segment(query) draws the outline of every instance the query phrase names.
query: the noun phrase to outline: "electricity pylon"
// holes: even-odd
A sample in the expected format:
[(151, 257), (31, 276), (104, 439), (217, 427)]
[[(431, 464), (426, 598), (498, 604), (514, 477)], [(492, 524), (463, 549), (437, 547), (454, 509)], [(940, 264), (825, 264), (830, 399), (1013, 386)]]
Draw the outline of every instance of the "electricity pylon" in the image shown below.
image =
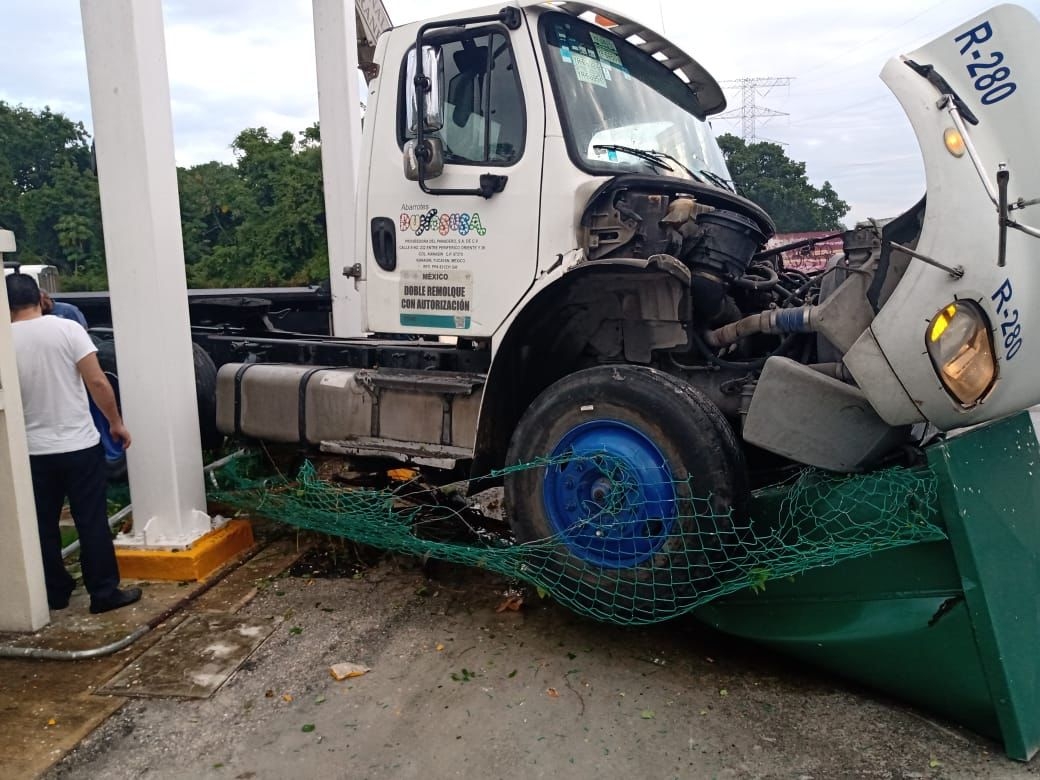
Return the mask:
[(764, 96), (774, 87), (789, 85), (793, 79), (789, 77), (747, 77), (719, 82), (721, 86), (741, 89), (741, 106), (717, 116), (721, 119), (734, 119), (739, 117), (741, 121), (741, 136), (747, 144), (757, 142), (756, 127), (756, 119), (766, 117), (787, 116), (787, 113), (756, 105), (756, 98)]

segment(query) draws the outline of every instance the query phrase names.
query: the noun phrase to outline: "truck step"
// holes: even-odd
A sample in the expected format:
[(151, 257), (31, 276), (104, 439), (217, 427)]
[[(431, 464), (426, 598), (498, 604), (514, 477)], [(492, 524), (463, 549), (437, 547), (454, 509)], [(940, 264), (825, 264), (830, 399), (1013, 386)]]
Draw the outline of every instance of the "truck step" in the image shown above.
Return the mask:
[(388, 457), (403, 461), (444, 468), (452, 468), (459, 460), (470, 460), (473, 456), (473, 448), (456, 446), (402, 441), (371, 437), (359, 437), (351, 440), (323, 441), (320, 445), (320, 450), (325, 453), (357, 457)]
[(486, 379), (486, 374), (460, 372), (456, 373), (393, 369), (371, 369), (358, 372), (358, 382), (378, 389), (409, 391), (425, 393), (470, 394), (477, 388), (482, 386)]

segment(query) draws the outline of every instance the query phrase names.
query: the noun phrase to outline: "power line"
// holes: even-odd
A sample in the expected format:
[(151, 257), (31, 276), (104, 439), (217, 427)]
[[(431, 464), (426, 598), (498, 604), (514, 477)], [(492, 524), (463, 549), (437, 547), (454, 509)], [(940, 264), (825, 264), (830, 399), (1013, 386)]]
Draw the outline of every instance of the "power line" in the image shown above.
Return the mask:
[(840, 70), (855, 66), (859, 62), (848, 64), (848, 55), (867, 47), (871, 44), (882, 39), (891, 39), (893, 32), (928, 14), (940, 6), (950, 6), (949, 0), (940, 0), (901, 22), (894, 25), (887, 25), (881, 32), (851, 48), (844, 49), (842, 53), (808, 69), (801, 74), (800, 78), (826, 67), (835, 62), (840, 60), (846, 63)]
[(765, 96), (772, 88), (779, 86), (787, 86), (792, 82), (792, 77), (747, 77), (719, 82), (722, 86), (741, 89), (741, 105), (739, 109), (734, 109), (719, 115), (718, 119), (734, 119), (739, 117), (741, 121), (741, 135), (746, 143), (755, 143), (757, 139), (756, 119), (788, 115), (784, 112), (757, 105), (757, 97)]
[(823, 119), (843, 119), (844, 112), (875, 105), (883, 103), (888, 104), (894, 100), (890, 95), (879, 95), (870, 98), (834, 108), (817, 114), (799, 118), (788, 124), (791, 125), (801, 125)]

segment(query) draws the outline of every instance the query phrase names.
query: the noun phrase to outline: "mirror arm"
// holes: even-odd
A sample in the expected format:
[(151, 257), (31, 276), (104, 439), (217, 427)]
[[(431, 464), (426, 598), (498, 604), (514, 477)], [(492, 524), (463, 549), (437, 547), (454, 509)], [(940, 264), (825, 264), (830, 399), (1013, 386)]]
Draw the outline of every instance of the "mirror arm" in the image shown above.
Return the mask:
[(498, 22), (511, 30), (519, 29), (522, 22), (521, 11), (515, 7), (509, 6), (503, 8), (496, 14), (430, 22), (421, 26), (416, 34), (416, 66), (414, 85), (416, 91), (417, 127), (415, 152), (418, 170), (418, 183), (422, 192), (433, 195), (478, 195), (487, 199), (504, 190), (508, 176), (489, 174), (480, 175), (480, 187), (472, 189), (432, 188), (426, 184), (426, 165), (431, 155), (425, 136), (426, 93), (431, 89), (431, 80), (423, 71), (424, 64), (422, 55), (423, 39), (427, 32), (434, 29)]

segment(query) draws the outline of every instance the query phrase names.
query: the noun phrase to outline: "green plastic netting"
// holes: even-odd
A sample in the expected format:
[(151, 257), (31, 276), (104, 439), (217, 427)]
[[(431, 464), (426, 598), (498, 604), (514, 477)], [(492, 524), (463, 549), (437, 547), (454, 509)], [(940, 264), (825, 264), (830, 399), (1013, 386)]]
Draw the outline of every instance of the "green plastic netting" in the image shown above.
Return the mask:
[[(742, 521), (713, 511), (711, 497), (689, 498), (688, 485), (672, 485), (680, 500), (664, 503), (647, 500), (646, 484), (638, 484), (621, 463), (610, 463), (608, 458), (583, 456), (605, 481), (596, 501), (588, 501), (573, 513), (574, 522), (547, 538), (517, 543), (504, 522), (496, 522), (479, 510), (479, 502), (466, 497), (468, 480), (434, 487), (419, 476), (397, 483), (386, 480), (368, 487), (345, 483), (335, 474), (321, 474), (312, 462), (305, 462), (294, 477), (256, 476), (264, 461), (254, 455), (233, 462), (211, 477), (210, 499), (234, 510), (392, 551), (480, 567), (532, 584), (574, 611), (614, 624), (645, 624), (674, 618), (725, 594), (746, 588), (763, 589), (768, 581), (904, 545), (947, 538), (935, 521), (938, 511), (937, 489), (931, 472), (897, 467), (862, 475), (835, 475), (808, 469), (788, 483), (758, 492), (751, 505), (751, 519)], [(522, 469), (557, 469), (561, 462), (544, 460), (500, 470), (489, 476), (501, 480)]]

